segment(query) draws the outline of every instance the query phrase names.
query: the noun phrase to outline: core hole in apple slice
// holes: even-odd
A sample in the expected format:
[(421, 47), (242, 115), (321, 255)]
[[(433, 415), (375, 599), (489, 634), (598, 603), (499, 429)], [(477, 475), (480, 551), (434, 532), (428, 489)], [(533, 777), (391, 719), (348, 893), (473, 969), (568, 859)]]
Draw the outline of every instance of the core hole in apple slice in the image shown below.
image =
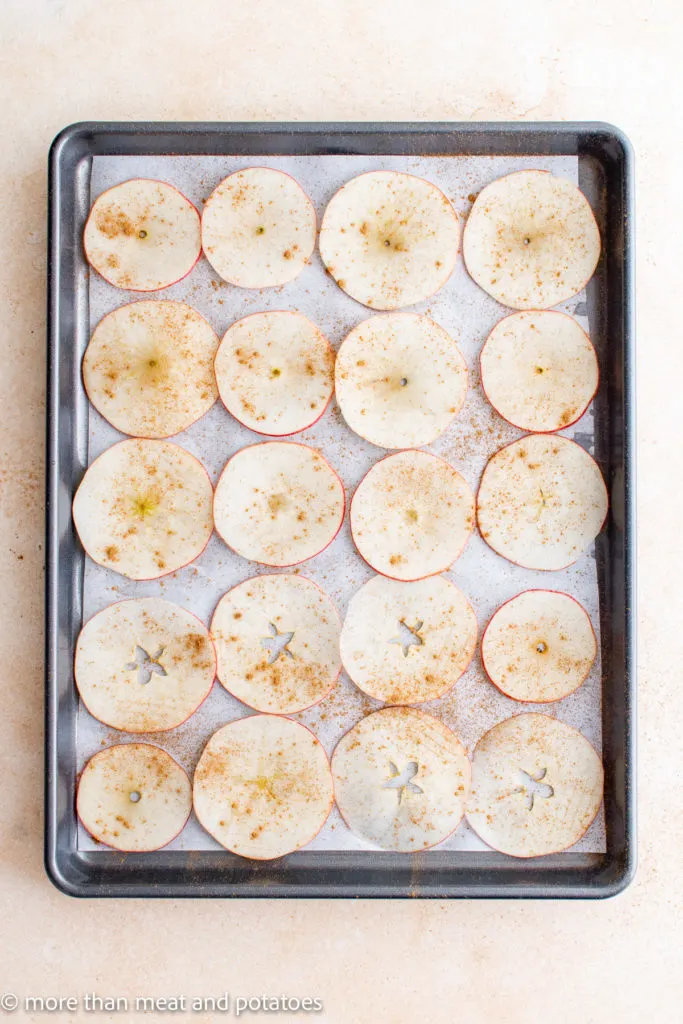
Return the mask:
[(351, 429), (377, 446), (387, 448), (417, 447), (432, 442), (447, 428), (464, 403), (468, 377), (466, 364), (455, 342), (447, 332), (428, 317), (409, 313), (398, 313), (373, 317), (361, 323), (351, 331), (342, 344), (337, 357), (335, 372), (336, 397), (345, 419)]
[(313, 448), (298, 443), (273, 441), (249, 446), (238, 451), (228, 462), (217, 484), (214, 501), (214, 514), (217, 531), (228, 546), (241, 556), (266, 565), (284, 567), (300, 563), (318, 554), (332, 542), (341, 527), (345, 508), (344, 490), (339, 478), (324, 457)]
[(538, 432), (552, 432), (565, 428), (578, 420), (586, 410), (598, 387), (598, 365), (595, 351), (587, 335), (573, 318), (562, 312), (538, 311), (517, 313), (504, 318), (492, 330), (482, 350), (480, 358), (482, 387), (490, 403), (502, 417), (520, 429)]
[(461, 553), (472, 531), (474, 523), (474, 498), (466, 482), (452, 466), (441, 458), (420, 450), (406, 450), (386, 457), (374, 465), (360, 483), (351, 502), (350, 521), (353, 538), (359, 553), (374, 570), (393, 579), (411, 581), (434, 575), (448, 569)]
[(192, 203), (174, 187), (162, 181), (141, 178), (127, 181), (106, 190), (94, 202), (84, 230), (84, 247), (87, 261), (103, 278), (116, 287), (133, 291), (156, 291), (176, 283), (188, 274), (199, 259), (201, 246), (199, 213)]
[(489, 678), (503, 693), (515, 700), (537, 703), (543, 703), (561, 700), (580, 687), (587, 677), (597, 654), (597, 642), (589, 616), (583, 607), (569, 595), (551, 590), (530, 590), (518, 595), (500, 607), (489, 622), (482, 639), (482, 662)]
[(379, 310), (399, 309), (427, 299), (444, 285), (454, 269), (458, 251), (460, 232), (457, 216), (446, 196), (432, 183), (413, 175), (392, 171), (372, 171), (353, 178), (334, 195), (326, 209), (321, 226), (319, 242), (321, 257), (328, 271), (345, 292), (364, 305)]
[(439, 698), (456, 683), (471, 661), (476, 646), (477, 622), (473, 608), (459, 589), (441, 575), (414, 582), (399, 582), (377, 575), (351, 597), (342, 631), (340, 649), (345, 670), (360, 689), (375, 699), (393, 705), (418, 703)]
[(77, 641), (75, 656), (75, 681), (84, 704), (92, 715), (110, 727), (132, 733), (156, 732), (176, 728), (190, 717), (209, 694), (216, 674), (216, 654), (206, 626), (194, 615), (178, 605), (160, 598), (144, 598), (117, 602), (93, 616), (84, 626)]
[(322, 332), (305, 316), (297, 312), (273, 311), (253, 314), (238, 321), (229, 328), (222, 341), (215, 360), (216, 379), (223, 404), (234, 417), (250, 429), (262, 434), (283, 436), (295, 433), (313, 425), (323, 414), (332, 396), (334, 385), (334, 352)]
[(573, 563), (588, 547), (600, 531), (607, 515), (608, 501), (606, 488), (599, 468), (593, 458), (576, 443), (560, 436), (528, 435), (503, 448), (489, 460), (481, 480), (477, 501), (477, 515), (480, 532), (490, 547), (508, 560), (527, 568), (543, 570), (560, 570)]
[(198, 459), (176, 444), (161, 440), (129, 439), (114, 445), (97, 458), (87, 470), (74, 498), (73, 518), (80, 539), (88, 555), (96, 562), (134, 580), (155, 579), (187, 565), (200, 555), (208, 543), (213, 528), (211, 483), (206, 471)]
[(292, 177), (281, 171), (263, 167), (252, 167), (232, 173), (220, 183), (208, 198), (202, 213), (202, 239), (205, 255), (221, 278), (240, 287), (257, 289), (284, 285), (297, 277), (309, 260), (315, 246), (316, 226), (315, 211), (307, 195)]
[(589, 203), (579, 189), (567, 180), (542, 170), (524, 170), (501, 177), (484, 188), (474, 202), (463, 234), (463, 253), (467, 270), (476, 283), (501, 304), (516, 309), (542, 309), (552, 307), (580, 292), (593, 275), (600, 255), (600, 234)]
[(187, 304), (166, 300), (144, 300), (120, 307), (102, 319), (94, 332), (83, 359), (83, 380), (89, 399), (98, 411), (117, 429), (126, 434), (150, 438), (164, 438), (184, 430), (206, 413), (214, 403), (218, 395), (213, 366), (219, 339), (206, 320)]
[(272, 715), (255, 715), (231, 722), (214, 733), (205, 747), (195, 771), (193, 793), (195, 813), (203, 827), (222, 845), (240, 856), (261, 860), (281, 857), (304, 846), (314, 838), (328, 817), (333, 801), (333, 789), (329, 762), (322, 746), (309, 729), (288, 719)]
[(293, 574), (266, 574), (244, 581), (233, 588), (221, 598), (210, 626), (218, 654), (218, 678), (225, 688), (244, 703), (259, 711), (273, 714), (292, 714), (317, 704), (332, 690), (341, 670), (339, 651), (340, 619), (329, 597), (311, 580)]
[(483, 841), (496, 850), (517, 857), (532, 857), (558, 853), (573, 846), (585, 833), (597, 815), (603, 795), (603, 769), (600, 759), (588, 740), (577, 730), (549, 716), (536, 713), (523, 713), (498, 723), (479, 740), (474, 751), (472, 762), (472, 787), (467, 806), (467, 820)]
[(99, 751), (85, 765), (79, 781), (77, 795), (77, 814), (84, 827), (98, 841), (115, 849), (128, 852), (146, 852), (162, 849), (183, 830), (191, 811), (192, 795), (190, 782), (183, 768), (165, 751), (154, 745), (142, 743), (123, 743)]
[(470, 765), (465, 749), (456, 735), (435, 718), (413, 708), (391, 707), (366, 716), (339, 741), (332, 757), (332, 768), (336, 801), (342, 816), (351, 830), (361, 838), (383, 849), (406, 853), (418, 852), (436, 845), (453, 833), (462, 819), (470, 783)]

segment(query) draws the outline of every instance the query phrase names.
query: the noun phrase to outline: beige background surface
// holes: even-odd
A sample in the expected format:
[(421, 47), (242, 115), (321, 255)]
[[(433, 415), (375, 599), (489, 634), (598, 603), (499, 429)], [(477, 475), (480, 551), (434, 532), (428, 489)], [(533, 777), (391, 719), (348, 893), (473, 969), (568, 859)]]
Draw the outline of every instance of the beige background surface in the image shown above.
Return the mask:
[[(24, 995), (159, 995), (281, 992), (322, 997), (329, 1022), (512, 1022), (675, 1021), (682, 1020), (681, 919), (683, 824), (680, 742), (682, 702), (680, 574), (682, 570), (680, 400), (683, 360), (680, 325), (682, 9), (676, 0), (529, 0), (463, 3), (458, 0), (361, 0), (156, 3), (151, 0), (4, 0), (1, 6), (0, 275), (2, 337), (0, 363), (0, 623), (3, 714), (0, 718), (1, 785), (0, 922), (0, 989)], [(605, 903), (140, 902), (75, 902), (52, 890), (42, 869), (42, 586), (46, 153), (53, 135), (77, 119), (497, 119), (605, 119), (627, 131), (637, 150), (640, 461), (640, 864), (637, 881), (625, 894)]]

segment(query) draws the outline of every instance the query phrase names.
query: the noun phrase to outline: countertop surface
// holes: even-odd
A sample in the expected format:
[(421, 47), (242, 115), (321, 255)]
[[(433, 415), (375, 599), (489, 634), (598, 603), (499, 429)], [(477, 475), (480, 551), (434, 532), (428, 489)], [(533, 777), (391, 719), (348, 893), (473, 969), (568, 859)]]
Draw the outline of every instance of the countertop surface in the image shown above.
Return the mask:
[[(672, 0), (588, 0), (461, 3), (457, 0), (306, 2), (302, 0), (186, 4), (148, 0), (4, 0), (0, 14), (0, 225), (0, 343), (0, 670), (2, 674), (0, 848), (0, 993), (20, 999), (15, 1020), (40, 1016), (23, 1008), (25, 997), (74, 997), (80, 1006), (56, 1019), (129, 1019), (133, 1010), (86, 1012), (85, 997), (181, 997), (188, 1001), (180, 1019), (209, 1019), (205, 1011), (192, 1011), (191, 997), (252, 996), (319, 998), (325, 1006), (321, 1014), (284, 1014), (285, 1020), (317, 1018), (332, 1022), (494, 1022), (498, 1024), (681, 1021), (681, 898), (683, 874), (681, 619), (680, 582), (683, 542), (678, 503), (683, 472), (680, 438), (680, 384), (683, 374), (680, 314), (681, 117), (683, 8)], [(639, 443), (639, 871), (627, 892), (607, 902), (330, 902), (74, 901), (55, 891), (42, 866), (43, 573), (46, 184), (46, 154), (53, 135), (71, 121), (126, 120), (606, 120), (627, 132), (636, 150)]]

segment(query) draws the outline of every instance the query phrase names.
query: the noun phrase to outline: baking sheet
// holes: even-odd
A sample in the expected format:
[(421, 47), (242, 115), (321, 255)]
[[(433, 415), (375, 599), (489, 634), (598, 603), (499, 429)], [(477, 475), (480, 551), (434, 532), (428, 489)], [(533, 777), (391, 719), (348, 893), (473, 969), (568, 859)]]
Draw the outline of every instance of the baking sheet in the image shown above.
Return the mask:
[[(226, 174), (254, 164), (276, 167), (293, 175), (311, 197), (320, 218), (333, 192), (352, 177), (371, 169), (394, 169), (420, 175), (437, 184), (448, 196), (464, 223), (474, 195), (493, 179), (515, 170), (540, 167), (578, 183), (577, 157), (412, 157), (347, 155), (282, 157), (95, 157), (92, 164), (91, 199), (118, 182), (137, 176), (160, 178), (176, 186), (199, 207)], [(451, 462), (475, 491), (489, 455), (523, 434), (503, 421), (490, 407), (479, 387), (478, 354), (490, 329), (507, 312), (473, 283), (460, 260), (450, 280), (436, 296), (410, 309), (430, 315), (456, 338), (468, 363), (470, 382), (466, 403), (450, 429), (428, 448)], [(316, 250), (310, 264), (294, 282), (277, 289), (247, 292), (220, 281), (204, 258), (187, 278), (157, 296), (185, 301), (200, 311), (221, 337), (230, 324), (247, 314), (270, 309), (298, 309), (318, 324), (336, 349), (351, 328), (372, 313), (342, 292), (324, 270)], [(574, 725), (601, 751), (601, 668), (599, 655), (587, 681), (578, 691), (556, 705), (522, 705), (503, 696), (486, 678), (477, 653), (465, 675), (443, 699), (419, 706), (453, 728), (471, 752), (478, 738), (495, 723), (523, 710), (539, 710)], [(84, 619), (119, 599), (159, 595), (191, 609), (208, 624), (219, 597), (235, 584), (266, 569), (234, 555), (215, 534), (198, 561), (162, 580), (134, 583), (85, 559)], [(493, 553), (476, 532), (448, 575), (473, 603), (481, 632), (498, 606), (522, 590), (537, 586), (565, 590), (584, 605), (600, 638), (597, 572), (592, 549), (567, 570), (545, 574), (515, 566)], [(351, 433), (333, 402), (320, 423), (293, 438), (319, 448), (339, 473), (350, 496), (367, 469), (386, 453)], [(191, 774), (208, 737), (222, 724), (252, 712), (215, 683), (209, 698), (189, 721), (174, 731), (142, 737), (168, 750)], [(351, 540), (347, 517), (341, 532), (327, 550), (300, 566), (300, 571), (324, 588), (344, 616), (349, 598), (373, 573), (358, 556)], [(262, 438), (237, 423), (218, 402), (203, 419), (173, 439), (201, 459), (215, 483), (227, 459), (238, 449)], [(332, 694), (316, 707), (291, 717), (311, 727), (330, 754), (339, 738), (362, 717), (383, 705), (362, 694), (343, 672)], [(94, 720), (80, 705), (77, 723), (78, 768), (100, 747), (131, 738)], [(335, 807), (324, 827), (306, 849), (355, 850), (374, 848), (348, 831)], [(92, 272), (89, 286), (91, 330), (110, 310), (142, 296), (119, 291)], [(89, 461), (123, 437), (89, 407)], [(221, 849), (193, 817), (167, 850)], [(488, 850), (464, 821), (436, 850)], [(602, 852), (606, 849), (603, 811), (572, 851)], [(577, 424), (562, 433), (593, 451), (594, 427), (592, 407)], [(588, 329), (585, 294), (557, 307), (573, 315)], [(89, 850), (103, 849), (79, 826), (78, 847)]]

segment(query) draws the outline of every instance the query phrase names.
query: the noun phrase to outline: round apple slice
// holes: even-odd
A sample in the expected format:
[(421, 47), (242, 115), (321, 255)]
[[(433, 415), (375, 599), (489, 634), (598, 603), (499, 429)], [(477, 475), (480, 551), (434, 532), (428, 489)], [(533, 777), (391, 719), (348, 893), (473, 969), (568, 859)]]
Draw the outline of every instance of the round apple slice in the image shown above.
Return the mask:
[(213, 528), (211, 483), (206, 471), (198, 459), (182, 448), (168, 441), (129, 439), (114, 445), (97, 458), (87, 470), (74, 498), (73, 519), (85, 551), (96, 562), (134, 580), (154, 579), (175, 571), (191, 562), (200, 555), (208, 543)]
[(340, 619), (330, 599), (315, 583), (303, 577), (290, 574), (269, 574), (252, 578), (237, 585), (221, 598), (213, 617), (211, 629), (218, 655), (218, 678), (225, 688), (244, 703), (261, 712), (280, 714), (290, 714), (304, 710), (320, 702), (331, 690), (341, 670), (339, 651)]
[(266, 565), (284, 567), (300, 563), (318, 554), (328, 546), (336, 536), (343, 521), (345, 506), (344, 488), (338, 476), (320, 453), (309, 446), (291, 442), (265, 442), (243, 448), (230, 458), (217, 484), (214, 500), (215, 528), (227, 545), (243, 557)]
[(195, 812), (201, 824), (221, 845), (241, 856), (261, 860), (281, 857), (302, 847), (313, 839), (328, 817), (333, 801), (333, 788), (329, 763), (323, 747), (309, 729), (286, 718), (270, 715), (255, 715), (231, 722), (214, 733), (205, 747), (195, 771), (193, 794)]
[(482, 477), (477, 500), (477, 519), (482, 536), (493, 550), (510, 561), (527, 568), (543, 570), (559, 570), (573, 564), (598, 535), (606, 518), (608, 503), (607, 491), (600, 470), (592, 457), (576, 443), (560, 436), (528, 435), (504, 447), (489, 460)]
[(316, 226), (315, 211), (307, 195), (292, 177), (281, 171), (263, 167), (252, 167), (231, 174), (220, 183), (209, 197), (202, 212), (202, 239), (205, 255), (221, 278), (239, 287), (257, 289), (284, 285), (297, 277), (309, 260), (315, 246)]
[(337, 357), (335, 375), (336, 396), (345, 420), (351, 429), (377, 446), (387, 448), (417, 447), (432, 442), (445, 430), (464, 404), (468, 377), (466, 364), (455, 342), (446, 331), (428, 317), (409, 313), (398, 313), (372, 317), (353, 329), (342, 344)]
[(427, 299), (444, 285), (453, 271), (458, 251), (460, 232), (457, 216), (446, 196), (432, 183), (409, 174), (392, 171), (371, 171), (352, 179), (333, 196), (324, 214), (319, 239), (320, 253), (327, 270), (346, 293), (366, 306), (380, 310), (398, 309)]
[(516, 309), (541, 309), (554, 306), (580, 292), (593, 275), (600, 255), (600, 234), (590, 206), (583, 194), (569, 181), (540, 170), (527, 170), (513, 173), (498, 179), (483, 189), (475, 201), (466, 224), (463, 239), (463, 253), (467, 270), (476, 283), (501, 304)]
[(498, 723), (480, 739), (474, 751), (472, 763), (472, 786), (467, 808), (467, 820), (483, 841), (496, 850), (517, 857), (535, 857), (563, 851), (574, 845), (585, 833), (597, 815), (603, 795), (603, 769), (600, 759), (591, 744), (575, 729), (549, 716), (536, 713), (524, 713)]
[(144, 300), (120, 307), (104, 317), (97, 326), (83, 358), (83, 380), (89, 399), (95, 407), (118, 431), (139, 437), (164, 438), (183, 431), (207, 412), (216, 401), (217, 393), (213, 364), (218, 345), (218, 338), (208, 322), (196, 311), (184, 303), (165, 300)]
[(166, 846), (182, 831), (190, 814), (192, 803), (191, 785), (186, 772), (168, 753), (154, 745), (142, 743), (126, 743), (109, 747), (96, 753), (85, 765), (78, 784), (77, 811), (79, 819), (94, 839), (115, 849), (127, 852), (150, 852)]
[(543, 703), (561, 700), (580, 687), (587, 677), (597, 655), (597, 642), (589, 616), (581, 605), (567, 594), (546, 590), (530, 590), (518, 595), (500, 607), (492, 618), (484, 633), (481, 651), (484, 668), (494, 685), (513, 700)]
[(192, 203), (174, 187), (162, 181), (141, 178), (127, 181), (108, 189), (95, 200), (84, 230), (84, 246), (87, 261), (103, 278), (116, 287), (133, 291), (157, 291), (178, 282), (192, 270), (201, 253), (200, 223), (199, 213)]
[(482, 349), (480, 360), (482, 387), (490, 403), (504, 419), (521, 429), (542, 433), (560, 430), (576, 422), (586, 410), (598, 388), (598, 365), (595, 351), (588, 337), (579, 324), (568, 315), (554, 311), (519, 312), (506, 317), (495, 326)]
[(262, 434), (284, 436), (306, 429), (322, 416), (332, 396), (334, 385), (334, 352), (322, 332), (305, 316), (297, 312), (272, 311), (253, 314), (238, 321), (229, 328), (222, 341), (215, 360), (215, 372), (221, 398), (228, 411), (248, 428)]
[(351, 830), (363, 839), (383, 849), (407, 853), (417, 852), (435, 846), (454, 832), (462, 819), (470, 783), (470, 765), (465, 749), (456, 735), (435, 718), (413, 708), (391, 707), (366, 716), (340, 740), (333, 754), (332, 765), (336, 800), (341, 814)]
[(359, 553), (374, 570), (393, 579), (411, 581), (438, 574), (447, 569), (460, 555), (472, 531), (474, 523), (474, 498), (466, 482), (451, 465), (441, 458), (420, 450), (407, 450), (386, 457), (374, 465), (359, 484), (351, 503), (350, 521), (353, 538)]
[(144, 598), (117, 602), (93, 616), (84, 626), (77, 641), (75, 656), (75, 681), (81, 697), (90, 714), (110, 727), (132, 733), (158, 732), (176, 728), (193, 714), (211, 690), (216, 672), (216, 654), (207, 629), (198, 618), (180, 606), (160, 598)]
[(473, 608), (459, 589), (441, 575), (407, 584), (376, 575), (351, 598), (341, 636), (341, 656), (345, 670), (360, 689), (375, 699), (394, 705), (419, 703), (439, 698), (458, 680), (469, 664), (476, 648), (477, 622)]

